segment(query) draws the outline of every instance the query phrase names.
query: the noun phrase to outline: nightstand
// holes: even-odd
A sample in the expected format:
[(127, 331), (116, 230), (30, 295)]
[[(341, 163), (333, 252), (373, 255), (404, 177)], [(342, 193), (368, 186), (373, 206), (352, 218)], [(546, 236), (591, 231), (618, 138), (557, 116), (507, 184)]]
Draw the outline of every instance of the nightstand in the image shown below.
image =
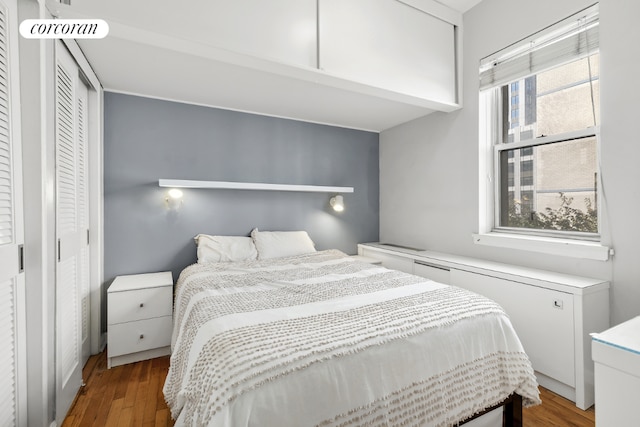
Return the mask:
[(640, 316), (639, 316), (611, 328), (601, 333), (592, 334), (592, 355), (595, 367), (595, 386), (596, 426), (640, 426), (640, 413), (637, 408), (640, 400)]
[(364, 262), (376, 265), (381, 265), (382, 261), (379, 259), (374, 258), (361, 255), (351, 255), (350, 257), (361, 262)]
[(107, 293), (107, 307), (108, 341), (107, 350), (108, 368), (120, 365), (170, 354), (171, 350), (173, 299), (173, 280), (171, 272), (154, 273), (117, 276), (109, 287)]

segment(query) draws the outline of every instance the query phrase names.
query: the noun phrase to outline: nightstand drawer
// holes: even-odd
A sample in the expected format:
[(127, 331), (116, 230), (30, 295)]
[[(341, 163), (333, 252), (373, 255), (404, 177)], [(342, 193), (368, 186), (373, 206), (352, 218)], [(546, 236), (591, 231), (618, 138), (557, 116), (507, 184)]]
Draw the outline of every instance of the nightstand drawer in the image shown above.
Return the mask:
[(167, 346), (171, 344), (172, 320), (172, 316), (164, 316), (164, 317), (110, 325), (108, 327), (108, 357), (112, 357)]
[(163, 286), (119, 292), (113, 292), (109, 293), (108, 304), (108, 322), (110, 325), (139, 320), (172, 315), (172, 306), (173, 290), (172, 286)]

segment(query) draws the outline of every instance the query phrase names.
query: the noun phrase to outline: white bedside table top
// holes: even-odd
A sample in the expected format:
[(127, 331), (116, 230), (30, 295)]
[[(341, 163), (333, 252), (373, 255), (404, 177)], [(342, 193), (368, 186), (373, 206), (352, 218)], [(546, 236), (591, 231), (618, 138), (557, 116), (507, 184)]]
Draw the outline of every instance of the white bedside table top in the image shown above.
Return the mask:
[(596, 333), (592, 334), (592, 340), (640, 355), (640, 316), (638, 316), (611, 328), (601, 333)]
[(168, 270), (167, 272), (149, 273), (143, 274), (127, 275), (117, 276), (109, 287), (107, 293), (127, 291), (153, 287), (172, 286), (173, 282), (172, 273)]

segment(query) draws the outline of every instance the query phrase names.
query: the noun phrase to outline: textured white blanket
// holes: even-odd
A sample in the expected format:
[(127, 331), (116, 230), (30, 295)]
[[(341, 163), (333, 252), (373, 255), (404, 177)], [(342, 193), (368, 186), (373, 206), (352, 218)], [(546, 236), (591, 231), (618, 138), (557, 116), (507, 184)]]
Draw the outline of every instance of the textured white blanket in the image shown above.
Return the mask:
[(178, 426), (352, 426), (361, 425), (450, 426), (495, 404), (514, 392), (522, 395), (525, 406), (539, 403), (537, 384), (530, 364), (505, 312), (494, 302), (465, 290), (385, 268), (355, 261), (336, 250), (300, 256), (262, 261), (192, 265), (182, 272), (176, 288), (172, 362), (163, 392)]

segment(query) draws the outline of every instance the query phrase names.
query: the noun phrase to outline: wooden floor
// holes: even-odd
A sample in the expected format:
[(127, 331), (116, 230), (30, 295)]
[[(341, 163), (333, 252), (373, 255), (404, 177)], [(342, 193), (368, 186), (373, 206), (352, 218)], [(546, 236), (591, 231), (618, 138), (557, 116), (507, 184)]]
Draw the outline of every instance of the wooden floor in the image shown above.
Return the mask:
[[(169, 365), (169, 356), (112, 368), (106, 369), (106, 352), (90, 358), (82, 373), (87, 385), (81, 390), (64, 422), (61, 427), (90, 426), (136, 426), (173, 426), (172, 421), (162, 393), (162, 389)], [(524, 427), (595, 427), (595, 413), (593, 407), (586, 411), (580, 410), (571, 402), (548, 390), (540, 388), (543, 404), (535, 407), (523, 409)]]
[(80, 391), (61, 427), (90, 426), (116, 426), (120, 427), (133, 426), (137, 427), (174, 426), (164, 399), (162, 390), (169, 366), (168, 356), (107, 369), (106, 351), (90, 358), (83, 370), (83, 377), (86, 384)]

